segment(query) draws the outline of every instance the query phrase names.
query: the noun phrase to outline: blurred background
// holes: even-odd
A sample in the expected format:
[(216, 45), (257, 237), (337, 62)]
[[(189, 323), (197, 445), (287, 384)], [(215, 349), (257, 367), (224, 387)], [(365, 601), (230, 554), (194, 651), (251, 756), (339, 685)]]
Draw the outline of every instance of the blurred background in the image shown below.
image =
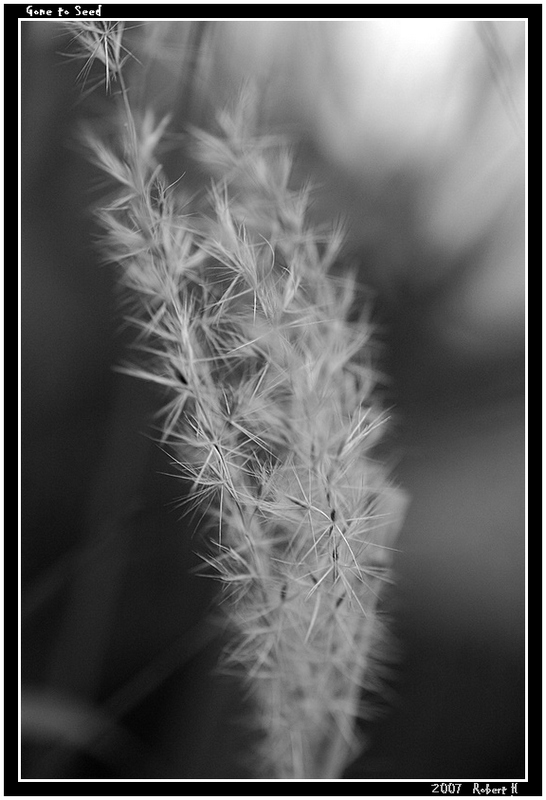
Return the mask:
[[(207, 22), (135, 25), (128, 37), (163, 58), (147, 71), (147, 92), (159, 111), (169, 110), (176, 134), (189, 123), (205, 124), (245, 78), (257, 81), (263, 98), (263, 125), (289, 133), (298, 143), (297, 173), (315, 180), (315, 220), (346, 219), (346, 257), (374, 293), (392, 416), (388, 456), (396, 479), (411, 499), (395, 562), (396, 586), (388, 601), (400, 652), (382, 716), (366, 728), (370, 748), (345, 774), (353, 778), (518, 779), (525, 774), (525, 129), (525, 25), (524, 21), (394, 20)], [(22, 253), (21, 286), (22, 684), (23, 778), (248, 778), (240, 762), (247, 746), (245, 689), (214, 671), (223, 635), (208, 621), (217, 586), (197, 574), (200, 518), (184, 515), (179, 503), (185, 489), (151, 435), (162, 400), (153, 389), (111, 369), (126, 358), (132, 335), (122, 324), (112, 267), (100, 263), (90, 208), (101, 196), (101, 179), (79, 151), (77, 131), (80, 121), (106, 113), (112, 101), (100, 89), (88, 96), (77, 77), (82, 65), (64, 57), (69, 39), (55, 22), (22, 22)], [(179, 148), (164, 156), (170, 176), (196, 180)]]

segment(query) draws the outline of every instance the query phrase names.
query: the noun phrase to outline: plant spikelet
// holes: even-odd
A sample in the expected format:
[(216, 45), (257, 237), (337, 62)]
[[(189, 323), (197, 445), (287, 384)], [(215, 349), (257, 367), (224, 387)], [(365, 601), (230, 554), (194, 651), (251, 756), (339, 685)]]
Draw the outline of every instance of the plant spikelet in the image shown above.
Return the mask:
[(215, 544), (204, 558), (225, 589), (224, 609), (233, 633), (225, 664), (242, 672), (256, 707), (255, 727), (260, 730), (259, 775), (272, 778), (338, 778), (359, 747), (355, 723), (360, 713), (362, 687), (367, 685), (378, 638), (378, 605), (383, 587), (390, 579), (390, 566), (403, 503), (374, 454), (386, 417), (377, 403), (371, 327), (366, 315), (356, 313), (359, 300), (355, 280), (334, 270), (342, 241), (340, 229), (315, 230), (308, 221), (311, 187), (291, 187), (292, 154), (283, 139), (256, 134), (256, 98), (247, 87), (232, 110), (220, 109), (217, 133), (192, 131), (192, 155), (213, 174), (201, 197), (189, 204), (178, 184), (170, 187), (156, 159), (168, 122), (131, 109), (121, 75), (125, 54), (115, 23), (109, 31), (85, 26), (76, 36), (89, 55), (105, 61), (107, 87), (115, 77), (123, 88), (118, 142), (108, 144), (95, 137), (90, 141), (95, 160), (117, 185), (116, 194), (100, 212), (104, 256), (118, 265), (143, 355), (141, 363), (127, 371), (160, 385), (167, 394), (161, 433), (184, 477), (191, 479), (196, 498), (211, 503), (210, 516), (218, 522)]

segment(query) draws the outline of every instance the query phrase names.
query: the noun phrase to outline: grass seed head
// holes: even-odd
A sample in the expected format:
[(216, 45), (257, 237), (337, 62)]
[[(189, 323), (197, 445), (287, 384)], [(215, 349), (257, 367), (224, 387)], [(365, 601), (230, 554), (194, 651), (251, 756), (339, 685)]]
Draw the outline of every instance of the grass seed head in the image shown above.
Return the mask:
[(292, 149), (276, 137), (260, 135), (256, 128), (258, 98), (246, 87), (238, 104), (218, 112), (219, 133), (194, 132), (193, 154), (213, 175), (189, 214), (180, 184), (170, 185), (162, 173), (158, 155), (169, 121), (132, 108), (124, 76), (126, 56), (122, 23), (89, 23), (72, 29), (88, 70), (94, 58), (104, 63), (107, 89), (117, 80), (124, 119), (114, 145), (92, 137), (93, 158), (118, 186), (117, 196), (100, 212), (105, 256), (116, 263), (128, 296), (144, 361), (131, 374), (154, 382), (166, 392), (162, 436), (184, 478), (190, 480), (200, 504), (210, 504), (210, 518), (218, 520), (216, 543), (203, 558), (224, 586), (224, 609), (233, 636), (224, 663), (240, 670), (254, 699), (262, 775), (281, 778), (337, 777), (358, 748), (355, 721), (359, 715), (362, 685), (368, 683), (378, 639), (378, 603), (389, 572), (401, 511), (398, 495), (372, 454), (385, 420), (374, 394), (376, 377), (370, 347), (373, 332), (369, 320), (353, 313), (358, 297), (354, 276), (339, 274), (340, 229), (316, 231), (307, 220), (310, 186), (292, 187)]

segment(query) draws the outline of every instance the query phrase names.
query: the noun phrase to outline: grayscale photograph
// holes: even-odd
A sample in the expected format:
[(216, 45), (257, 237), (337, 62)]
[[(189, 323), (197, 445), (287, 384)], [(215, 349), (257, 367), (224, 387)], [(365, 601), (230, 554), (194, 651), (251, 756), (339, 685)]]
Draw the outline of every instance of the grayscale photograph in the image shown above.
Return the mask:
[[(257, 16), (185, 18), (183, 5), (123, 6), (91, 5), (18, 6), (20, 41), (20, 787), (31, 797), (34, 782), (70, 782), (83, 795), (100, 781), (127, 796), (144, 780), (163, 794), (185, 794), (185, 782), (249, 783), (253, 793), (270, 792), (269, 782), (314, 782), (313, 793), (404, 796), (403, 781), (423, 782), (423, 794), (524, 794), (528, 776), (526, 618), (527, 77), (529, 5), (516, 17), (503, 17), (502, 6), (460, 7), (461, 17), (412, 16), (428, 8), (371, 6), (374, 17), (313, 18)], [(338, 8), (365, 13), (365, 4)]]

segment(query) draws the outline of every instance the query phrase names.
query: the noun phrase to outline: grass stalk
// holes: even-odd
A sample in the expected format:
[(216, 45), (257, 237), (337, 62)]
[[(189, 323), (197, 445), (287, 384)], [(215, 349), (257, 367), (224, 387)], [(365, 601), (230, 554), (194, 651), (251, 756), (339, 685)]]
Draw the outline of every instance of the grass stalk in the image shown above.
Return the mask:
[(224, 665), (241, 673), (254, 699), (256, 729), (261, 733), (256, 755), (256, 775), (273, 778), (338, 778), (360, 747), (355, 723), (361, 713), (361, 691), (373, 672), (371, 653), (381, 646), (378, 624), (380, 594), (391, 579), (391, 558), (401, 514), (400, 496), (374, 454), (387, 418), (378, 401), (372, 327), (366, 313), (358, 313), (359, 296), (355, 277), (340, 274), (341, 229), (318, 230), (309, 223), (310, 187), (292, 188), (292, 154), (283, 140), (256, 132), (257, 97), (246, 87), (230, 109), (218, 109), (218, 132), (192, 131), (192, 156), (215, 173), (199, 198), (185, 196), (182, 181), (170, 185), (157, 158), (169, 122), (132, 107), (124, 72), (128, 54), (123, 46), (123, 23), (68, 23), (87, 71), (93, 58), (103, 61), (106, 87), (120, 99), (117, 127), (111, 142), (93, 134), (87, 137), (93, 159), (117, 186), (114, 194), (98, 213), (104, 233), (101, 245), (104, 257), (117, 265), (142, 355), (137, 366), (126, 367), (130, 374), (156, 383), (166, 394), (161, 436), (182, 476), (192, 482), (194, 500), (207, 508), (215, 539), (203, 557), (223, 586), (225, 615), (232, 634)]

